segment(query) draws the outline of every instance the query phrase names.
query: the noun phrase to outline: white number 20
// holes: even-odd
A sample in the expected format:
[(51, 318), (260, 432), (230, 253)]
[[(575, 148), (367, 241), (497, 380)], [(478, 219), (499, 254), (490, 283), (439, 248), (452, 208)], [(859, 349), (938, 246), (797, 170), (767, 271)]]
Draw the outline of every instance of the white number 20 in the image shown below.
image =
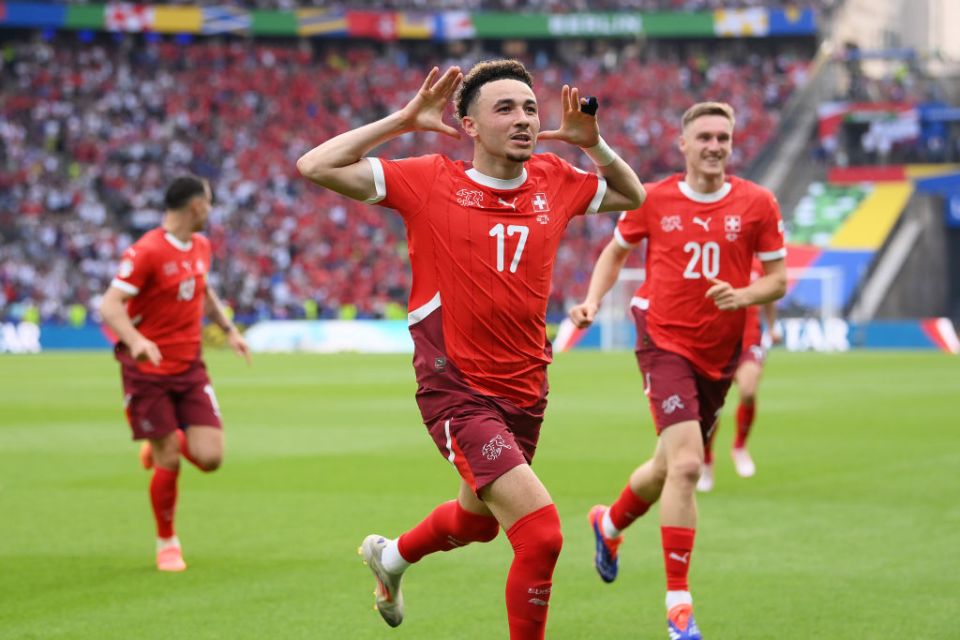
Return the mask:
[(683, 275), (685, 279), (715, 278), (719, 275), (720, 249), (718, 243), (711, 241), (700, 244), (692, 241), (686, 243), (683, 249), (685, 253), (692, 253)]
[(505, 235), (511, 237), (516, 234), (520, 235), (514, 255), (509, 268), (510, 273), (515, 273), (522, 255), (529, 232), (529, 227), (521, 225), (510, 225), (506, 227), (506, 235), (503, 223), (499, 223), (489, 230), (489, 236), (497, 238), (497, 270), (501, 272), (504, 271), (505, 257)]

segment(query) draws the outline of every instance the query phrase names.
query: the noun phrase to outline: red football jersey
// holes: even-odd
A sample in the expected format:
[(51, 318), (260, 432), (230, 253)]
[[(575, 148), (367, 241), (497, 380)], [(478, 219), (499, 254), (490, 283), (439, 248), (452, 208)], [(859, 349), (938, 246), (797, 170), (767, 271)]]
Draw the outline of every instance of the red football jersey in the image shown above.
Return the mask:
[[(742, 343), (742, 347), (744, 350), (754, 345), (760, 345), (762, 338), (762, 327), (760, 313), (761, 305), (750, 305), (746, 310), (745, 326)], [(754, 260), (751, 266), (750, 281), (752, 282), (764, 275), (763, 268), (759, 261)]]
[(174, 374), (184, 371), (200, 356), (202, 319), (204, 314), (207, 276), (211, 259), (210, 240), (194, 232), (191, 242), (183, 243), (160, 227), (148, 232), (123, 253), (117, 275), (111, 285), (133, 296), (127, 306), (128, 313), (134, 324), (143, 335), (157, 344), (163, 359), (158, 367), (144, 361), (136, 363), (143, 372), (158, 374)]
[(685, 183), (683, 174), (676, 174), (647, 188), (647, 197), (641, 208), (624, 213), (617, 225), (615, 236), (620, 245), (628, 249), (648, 237), (645, 284), (637, 290), (635, 303), (647, 308), (648, 333), (660, 348), (682, 355), (710, 378), (718, 379), (738, 348), (743, 335), (746, 310), (720, 311), (704, 293), (713, 285), (711, 279), (726, 281), (737, 289), (749, 285), (751, 263), (755, 255), (763, 262), (786, 257), (782, 225), (777, 201), (769, 191), (749, 181), (733, 177), (715, 194), (698, 194)]
[[(436, 154), (394, 161), (370, 158), (377, 185), (377, 196), (369, 200), (397, 210), (405, 221), (413, 279), (408, 307), (410, 328), (418, 351), (443, 354), (434, 357), (439, 372), (447, 366), (439, 361), (449, 359), (469, 386), (480, 393), (506, 398), (525, 408), (535, 404), (546, 394), (546, 365), (552, 360), (545, 333), (547, 304), (555, 256), (563, 232), (574, 215), (597, 212), (606, 190), (606, 182), (596, 174), (583, 172), (552, 154), (536, 154), (526, 163), (521, 177), (505, 181), (485, 175), (463, 163)], [(414, 328), (431, 314), (440, 314), (442, 335), (425, 337), (416, 335)], [(417, 375), (421, 388), (442, 383), (418, 368)]]

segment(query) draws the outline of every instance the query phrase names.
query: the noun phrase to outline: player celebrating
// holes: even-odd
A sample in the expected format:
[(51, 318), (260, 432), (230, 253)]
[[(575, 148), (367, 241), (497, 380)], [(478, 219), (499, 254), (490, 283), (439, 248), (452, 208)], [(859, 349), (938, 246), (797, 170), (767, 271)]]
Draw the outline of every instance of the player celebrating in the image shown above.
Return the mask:
[[(562, 543), (559, 518), (551, 497), (531, 468), (546, 403), (546, 368), (552, 352), (545, 334), (545, 315), (553, 264), (562, 232), (575, 215), (638, 207), (645, 195), (638, 176), (601, 140), (596, 118), (582, 111), (578, 89), (563, 86), (561, 128), (540, 133), (538, 106), (528, 71), (518, 61), (500, 60), (478, 63), (464, 78), (458, 67), (430, 72), (415, 97), (404, 108), (380, 120), (331, 138), (299, 159), (298, 170), (313, 182), (351, 198), (396, 209), (406, 225), (413, 279), (408, 308), (418, 388), (416, 396), (423, 420), (442, 456), (454, 465), (462, 480), (457, 499), (440, 505), (419, 524), (394, 540), (372, 534), (363, 541), (361, 552), (377, 578), (376, 606), (389, 626), (400, 625), (405, 611), (399, 583), (406, 568), (428, 554), (494, 538), (502, 525), (515, 553), (505, 588), (510, 639), (543, 639), (553, 571)], [(435, 154), (396, 161), (363, 157), (371, 148), (409, 131), (434, 131), (459, 138), (457, 130), (441, 121), (444, 108), (453, 96), (460, 124), (475, 145), (472, 164)], [(580, 171), (554, 155), (532, 153), (540, 139), (551, 139), (582, 147), (598, 166), (601, 176)]]
[[(595, 565), (604, 582), (616, 579), (621, 532), (660, 499), (661, 536), (667, 579), (668, 630), (672, 640), (702, 638), (693, 616), (687, 579), (697, 520), (695, 489), (704, 455), (703, 444), (721, 408), (738, 359), (747, 306), (781, 298), (786, 286), (782, 225), (776, 201), (768, 191), (751, 182), (726, 175), (724, 167), (732, 151), (734, 112), (728, 104), (708, 102), (694, 105), (683, 116), (679, 147), (685, 158), (686, 174), (676, 174), (650, 187), (645, 205), (620, 217), (614, 237), (597, 260), (585, 301), (569, 310), (576, 327), (587, 327), (594, 319), (603, 296), (613, 286), (632, 246), (647, 238), (647, 279), (630, 303), (638, 333), (636, 353), (659, 439), (653, 457), (634, 471), (618, 499), (609, 508), (598, 504), (588, 514), (596, 539)], [(764, 275), (750, 283), (750, 264), (755, 254), (763, 263)]]
[[(746, 318), (739, 362), (734, 377), (739, 396), (739, 402), (736, 414), (736, 436), (731, 450), (731, 454), (737, 474), (745, 478), (752, 477), (757, 469), (745, 445), (755, 418), (757, 392), (764, 365), (766, 354), (762, 339), (763, 333), (760, 315), (761, 306), (749, 306), (746, 310)], [(715, 481), (713, 461), (713, 446), (719, 427), (719, 418), (705, 444), (704, 463), (696, 489), (702, 492), (708, 492), (713, 489)], [(776, 325), (776, 305), (772, 301), (762, 306), (765, 321), (773, 344), (779, 343), (780, 338)], [(763, 273), (761, 264), (754, 260), (751, 272), (751, 280), (761, 277)]]
[(157, 568), (162, 571), (183, 571), (186, 567), (174, 526), (180, 454), (204, 472), (218, 469), (223, 456), (223, 438), (218, 405), (201, 354), (201, 326), (204, 313), (225, 331), (231, 348), (249, 362), (250, 356), (244, 339), (225, 313), (216, 293), (206, 285), (211, 259), (210, 242), (198, 232), (204, 227), (211, 208), (211, 189), (206, 181), (190, 175), (175, 179), (165, 193), (166, 210), (161, 226), (148, 232), (124, 252), (117, 275), (103, 297), (100, 309), (103, 319), (119, 339), (114, 352), (120, 363), (126, 412), (134, 439), (148, 439), (152, 456), (144, 466), (153, 466), (150, 494), (157, 530)]

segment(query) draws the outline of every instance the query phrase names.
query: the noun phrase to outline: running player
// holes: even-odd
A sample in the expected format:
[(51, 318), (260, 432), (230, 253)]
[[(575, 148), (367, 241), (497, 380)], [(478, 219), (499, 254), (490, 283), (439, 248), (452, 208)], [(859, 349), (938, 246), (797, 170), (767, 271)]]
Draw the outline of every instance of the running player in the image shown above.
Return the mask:
[[(786, 285), (782, 224), (777, 203), (771, 193), (752, 182), (726, 175), (725, 166), (732, 151), (734, 116), (732, 108), (724, 103), (698, 103), (684, 113), (679, 147), (685, 158), (685, 174), (675, 174), (651, 186), (643, 207), (625, 213), (618, 222), (614, 237), (597, 260), (585, 301), (569, 310), (572, 322), (582, 328), (593, 322), (603, 296), (612, 287), (632, 247), (647, 238), (646, 280), (630, 303), (637, 330), (636, 352), (659, 441), (652, 458), (637, 468), (612, 506), (596, 505), (588, 515), (597, 543), (595, 566), (606, 583), (616, 579), (622, 531), (660, 499), (661, 542), (667, 577), (666, 607), (668, 631), (672, 640), (702, 638), (694, 618), (688, 578), (697, 520), (695, 490), (704, 456), (703, 444), (720, 411), (738, 360), (747, 307), (781, 298)], [(763, 262), (764, 276), (750, 283), (750, 265), (755, 255)]]
[(210, 242), (198, 232), (204, 228), (213, 202), (209, 183), (191, 174), (173, 180), (165, 194), (166, 211), (160, 227), (149, 231), (123, 253), (117, 274), (103, 297), (100, 309), (104, 321), (119, 339), (114, 354), (120, 363), (126, 413), (135, 440), (149, 441), (144, 466), (153, 469), (149, 491), (157, 529), (157, 568), (162, 571), (183, 571), (186, 567), (174, 525), (180, 455), (207, 473), (220, 467), (223, 454), (223, 434), (218, 404), (201, 355), (201, 331), (204, 314), (221, 327), (235, 353), (251, 360), (246, 342), (226, 313), (223, 304), (206, 282), (211, 262)]

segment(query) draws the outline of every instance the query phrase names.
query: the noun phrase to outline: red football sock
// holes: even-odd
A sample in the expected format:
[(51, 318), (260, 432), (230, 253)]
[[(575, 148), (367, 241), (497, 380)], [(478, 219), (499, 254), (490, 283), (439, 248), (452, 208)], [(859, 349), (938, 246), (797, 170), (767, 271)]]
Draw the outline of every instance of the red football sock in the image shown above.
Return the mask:
[(661, 526), (661, 533), (662, 543), (665, 562), (668, 591), (689, 591), (687, 579), (694, 542), (695, 530), (690, 528)]
[(552, 576), (562, 545), (562, 537), (559, 517), (555, 505), (551, 504), (526, 515), (519, 520), (506, 532), (514, 551), (514, 559), (507, 578), (506, 589), (506, 602), (511, 640), (540, 640), (544, 639), (549, 600), (552, 588)]
[(740, 448), (744, 447), (754, 421), (756, 406), (756, 402), (750, 404), (740, 403), (737, 412), (737, 432), (734, 444), (734, 448)]
[(632, 524), (636, 520), (647, 512), (651, 505), (642, 499), (634, 493), (628, 484), (621, 493), (619, 498), (610, 506), (609, 511), (611, 521), (616, 528), (622, 531)]
[(161, 538), (168, 538), (174, 536), (174, 514), (177, 497), (177, 482), (179, 469), (172, 470), (157, 466), (155, 466), (150, 485), (150, 496), (157, 528), (157, 536)]
[(457, 501), (453, 500), (439, 505), (424, 520), (411, 530), (401, 535), (397, 542), (400, 555), (407, 561), (414, 564), (427, 554), (439, 551), (449, 551), (473, 542), (486, 542), (494, 539), (499, 531), (499, 525), (494, 517), (475, 514), (464, 509)]
[(194, 466), (202, 471), (206, 472), (207, 470), (202, 467), (190, 453), (187, 438), (185, 433), (182, 429), (178, 429), (175, 431), (178, 442), (181, 455)]

